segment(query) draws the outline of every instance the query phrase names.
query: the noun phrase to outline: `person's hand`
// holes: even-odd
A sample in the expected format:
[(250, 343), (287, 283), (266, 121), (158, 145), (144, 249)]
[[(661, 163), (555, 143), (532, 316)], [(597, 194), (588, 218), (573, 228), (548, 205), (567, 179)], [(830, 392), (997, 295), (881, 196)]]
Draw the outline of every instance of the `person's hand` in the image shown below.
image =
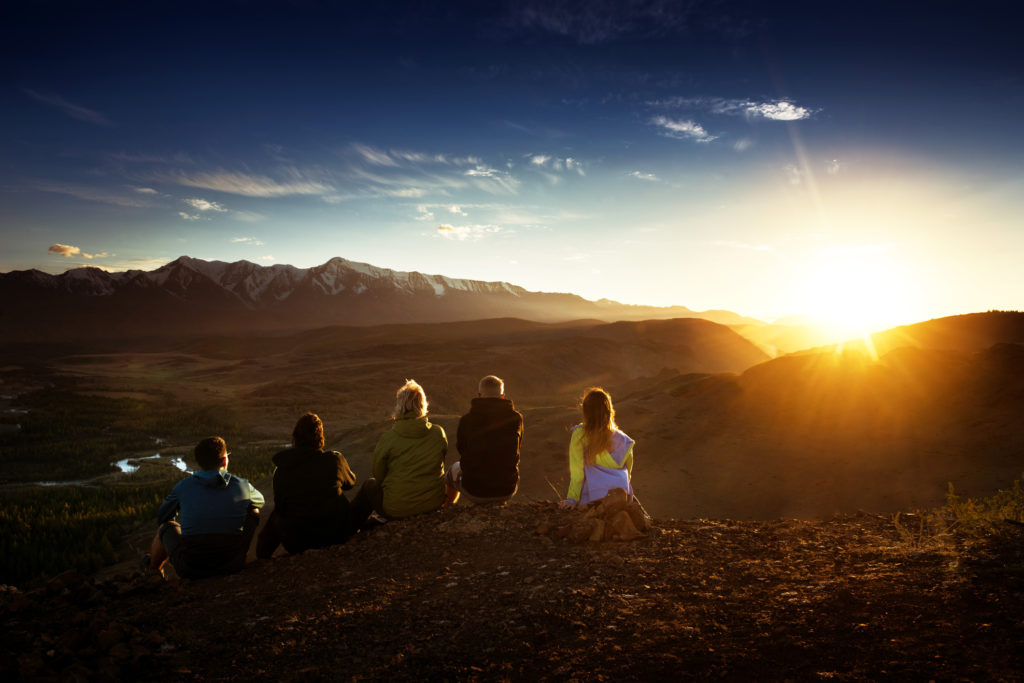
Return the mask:
[(559, 508), (564, 510), (573, 509), (577, 506), (577, 502), (570, 499), (559, 501), (558, 506)]

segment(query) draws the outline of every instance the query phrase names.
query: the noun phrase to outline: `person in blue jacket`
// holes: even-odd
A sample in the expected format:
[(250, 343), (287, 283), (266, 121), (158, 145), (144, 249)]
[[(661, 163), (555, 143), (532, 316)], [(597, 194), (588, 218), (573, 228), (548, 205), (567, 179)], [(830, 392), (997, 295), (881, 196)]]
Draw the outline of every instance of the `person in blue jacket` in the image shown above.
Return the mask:
[(156, 516), (159, 527), (150, 552), (142, 561), (142, 569), (162, 573), (164, 564), (169, 560), (179, 576), (194, 579), (237, 572), (243, 568), (248, 550), (259, 521), (259, 512), (264, 503), (264, 496), (245, 479), (229, 474), (227, 470), (229, 453), (221, 437), (209, 437), (199, 442), (193, 452), (200, 469), (177, 483), (161, 505)]

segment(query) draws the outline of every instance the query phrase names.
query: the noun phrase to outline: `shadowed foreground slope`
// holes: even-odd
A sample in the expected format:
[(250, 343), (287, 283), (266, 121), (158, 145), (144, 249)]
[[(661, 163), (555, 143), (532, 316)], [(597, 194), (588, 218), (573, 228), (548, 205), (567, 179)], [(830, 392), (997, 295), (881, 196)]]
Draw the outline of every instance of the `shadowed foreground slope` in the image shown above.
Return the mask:
[(176, 680), (315, 680), (326, 679), (423, 680), (676, 680), (680, 679), (1013, 680), (1024, 674), (1019, 642), (1024, 635), (1020, 530), (959, 549), (917, 550), (902, 544), (890, 519), (862, 514), (817, 522), (790, 520), (759, 522), (659, 519), (647, 537), (630, 543), (575, 544), (536, 533), (539, 527), (567, 519), (549, 502), (495, 508), (457, 507), (380, 527), (344, 546), (251, 564), (239, 575), (202, 581), (135, 579), (98, 584), (66, 575), (33, 594), (2, 593), (3, 631), (0, 667), (23, 678), (94, 677)]

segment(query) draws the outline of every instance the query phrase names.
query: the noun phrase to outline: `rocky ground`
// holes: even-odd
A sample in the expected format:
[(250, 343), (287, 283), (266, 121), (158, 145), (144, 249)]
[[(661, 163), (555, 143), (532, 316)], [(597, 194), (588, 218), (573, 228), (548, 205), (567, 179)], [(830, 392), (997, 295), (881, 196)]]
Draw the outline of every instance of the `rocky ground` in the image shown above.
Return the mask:
[(101, 581), (66, 573), (33, 593), (9, 589), (0, 594), (0, 669), (4, 680), (248, 680), (362, 679), (381, 680), (661, 680), (694, 679), (769, 680), (1024, 680), (1024, 535), (1018, 527), (964, 544), (920, 544), (900, 534), (891, 518), (861, 514), (820, 521), (657, 520), (644, 536), (632, 541), (586, 541), (562, 529), (584, 513), (558, 511), (553, 503), (537, 502), (500, 508), (463, 506), (380, 526), (342, 546), (250, 564), (239, 575), (199, 581), (130, 576)]

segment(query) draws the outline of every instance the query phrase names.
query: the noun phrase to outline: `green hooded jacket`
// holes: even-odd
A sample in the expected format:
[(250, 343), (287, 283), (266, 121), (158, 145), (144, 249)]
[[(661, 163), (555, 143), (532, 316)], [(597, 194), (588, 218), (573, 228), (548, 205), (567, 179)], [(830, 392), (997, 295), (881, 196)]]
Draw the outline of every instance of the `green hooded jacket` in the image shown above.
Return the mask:
[(427, 421), (426, 416), (418, 417), (410, 413), (396, 419), (393, 428), (382, 435), (374, 450), (373, 475), (382, 486), (384, 511), (390, 518), (401, 518), (430, 511), (440, 507), (445, 498), (445, 472), (444, 465), (448, 444), (444, 429)]

